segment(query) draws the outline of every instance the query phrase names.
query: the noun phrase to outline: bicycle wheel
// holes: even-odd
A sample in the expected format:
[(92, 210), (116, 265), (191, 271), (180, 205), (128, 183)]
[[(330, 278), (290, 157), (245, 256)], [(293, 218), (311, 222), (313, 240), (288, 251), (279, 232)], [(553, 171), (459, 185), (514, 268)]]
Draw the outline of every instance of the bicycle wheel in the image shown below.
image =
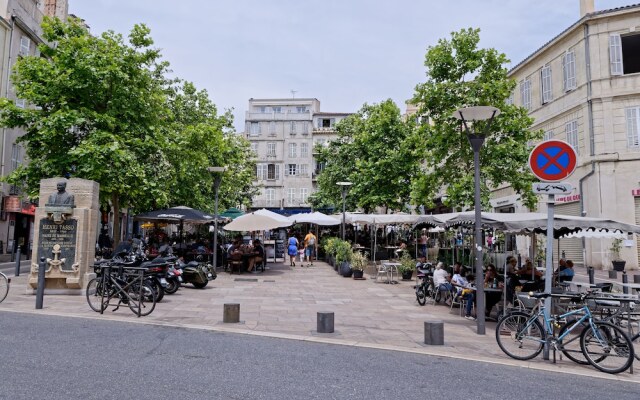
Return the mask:
[(530, 320), (529, 314), (518, 312), (514, 312), (506, 316), (496, 325), (496, 339), (499, 346), (503, 352), (514, 359), (523, 360), (528, 360), (536, 357), (542, 351), (545, 338), (543, 329), (540, 323), (536, 319)]
[(141, 316), (145, 316), (150, 314), (155, 309), (156, 301), (156, 297), (153, 288), (148, 285), (148, 282), (145, 281), (142, 286), (142, 296), (140, 296), (140, 284), (136, 282), (130, 285), (127, 293), (131, 300), (127, 302), (130, 308), (137, 316), (139, 311)]
[(424, 306), (426, 303), (426, 294), (424, 289), (424, 285), (421, 284), (416, 287), (416, 294), (417, 300), (419, 305)]
[(613, 374), (622, 372), (629, 368), (633, 362), (634, 358), (634, 352), (632, 343), (625, 333), (618, 327), (612, 324), (605, 322), (592, 322), (595, 329), (590, 326), (584, 329), (581, 335), (580, 340), (581, 348), (588, 362), (600, 371)]
[(0, 303), (7, 297), (9, 289), (10, 282), (8, 278), (2, 273), (0, 273)]
[(102, 285), (102, 278), (94, 278), (89, 281), (86, 290), (86, 296), (88, 303), (92, 310), (97, 312), (101, 312), (105, 310), (108, 306), (109, 298), (108, 294), (104, 292)]
[[(584, 320), (580, 325), (576, 327), (563, 338), (559, 344), (559, 348), (567, 358), (581, 365), (587, 365), (589, 364), (582, 351), (580, 343), (580, 338), (583, 331), (589, 324)], [(576, 321), (567, 321), (561, 328), (558, 334), (558, 337), (562, 337), (565, 332), (574, 325)]]

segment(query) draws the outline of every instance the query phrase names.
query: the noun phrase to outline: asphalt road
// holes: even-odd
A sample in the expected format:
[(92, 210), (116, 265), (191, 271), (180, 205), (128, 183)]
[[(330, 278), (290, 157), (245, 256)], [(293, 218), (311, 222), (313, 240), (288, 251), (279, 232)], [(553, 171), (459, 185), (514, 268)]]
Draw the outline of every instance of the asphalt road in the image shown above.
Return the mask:
[(0, 399), (266, 399), (520, 399), (541, 398), (584, 399), (588, 398), (637, 399), (640, 385), (511, 367), (405, 353), (195, 330), (106, 321), (21, 314), (0, 311)]

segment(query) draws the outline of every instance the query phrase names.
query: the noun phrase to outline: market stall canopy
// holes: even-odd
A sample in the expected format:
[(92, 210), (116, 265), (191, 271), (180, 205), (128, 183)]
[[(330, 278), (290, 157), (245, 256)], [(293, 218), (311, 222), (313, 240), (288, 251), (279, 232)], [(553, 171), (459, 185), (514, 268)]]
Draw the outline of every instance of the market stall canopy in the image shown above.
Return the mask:
[(212, 222), (215, 220), (214, 216), (199, 210), (183, 206), (178, 206), (166, 209), (152, 211), (134, 216), (134, 220), (145, 221), (157, 221), (177, 223), (184, 222), (198, 224), (202, 224)]
[[(282, 220), (277, 220), (269, 216), (260, 214), (257, 212), (252, 212), (238, 217), (228, 224), (223, 227), (224, 230), (231, 231), (259, 231), (276, 229), (284, 226)], [(287, 226), (291, 225), (290, 220), (289, 222)]]
[[(611, 233), (633, 233), (640, 234), (640, 226), (625, 223), (609, 219), (560, 215), (554, 215), (554, 237), (559, 237), (573, 233), (577, 235), (581, 232), (592, 232), (594, 238), (597, 231), (602, 237)], [(546, 233), (547, 225), (547, 213), (494, 213), (482, 212), (482, 226), (501, 230), (508, 233)], [(466, 225), (473, 225), (475, 221), (475, 215), (473, 211), (461, 213), (445, 222), (444, 227)]]
[(234, 207), (231, 207), (220, 214), (220, 217), (232, 219), (232, 220), (236, 218), (245, 214), (244, 212)]
[(307, 223), (316, 224), (322, 226), (330, 226), (337, 225), (341, 223), (341, 219), (321, 213), (316, 211), (312, 213), (306, 213), (296, 214), (289, 217), (289, 219), (294, 221), (296, 223)]

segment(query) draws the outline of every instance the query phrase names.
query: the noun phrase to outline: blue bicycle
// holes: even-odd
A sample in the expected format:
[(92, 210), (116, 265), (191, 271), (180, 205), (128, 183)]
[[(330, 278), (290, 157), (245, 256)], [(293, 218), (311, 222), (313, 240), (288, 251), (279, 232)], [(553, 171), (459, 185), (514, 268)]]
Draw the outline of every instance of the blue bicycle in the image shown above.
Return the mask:
[[(527, 360), (535, 358), (547, 343), (554, 352), (558, 350), (574, 361), (583, 364), (589, 363), (600, 371), (613, 374), (625, 371), (632, 365), (634, 358), (634, 350), (632, 342), (621, 328), (610, 323), (594, 319), (589, 308), (585, 305), (579, 308), (557, 316), (545, 317), (544, 299), (551, 295), (547, 293), (530, 293), (531, 297), (538, 299), (538, 304), (531, 313), (519, 312), (514, 312), (501, 319), (496, 328), (496, 341), (503, 352), (514, 359)], [(579, 334), (580, 354), (572, 343), (576, 340)], [(583, 302), (590, 294), (581, 294), (577, 300)], [(562, 325), (561, 322), (572, 317), (577, 318)], [(560, 328), (558, 336), (554, 336), (554, 327)], [(540, 321), (547, 327), (546, 331)]]

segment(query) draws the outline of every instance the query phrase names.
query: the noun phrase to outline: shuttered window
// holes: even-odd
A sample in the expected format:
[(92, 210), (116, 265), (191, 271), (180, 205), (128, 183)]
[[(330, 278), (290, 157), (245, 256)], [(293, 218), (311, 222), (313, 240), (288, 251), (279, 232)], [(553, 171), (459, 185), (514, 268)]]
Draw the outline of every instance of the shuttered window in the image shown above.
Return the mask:
[(619, 34), (613, 34), (609, 36), (610, 69), (611, 75), (623, 75), (623, 66), (622, 51), (621, 38)]
[(632, 107), (630, 108), (626, 108), (625, 111), (627, 129), (628, 147), (638, 147), (640, 144), (639, 134), (640, 116), (640, 107)]
[(541, 82), (542, 104), (549, 103), (552, 99), (552, 84), (551, 67), (547, 65), (542, 68), (541, 73)]
[(576, 88), (577, 84), (576, 79), (575, 52), (574, 51), (570, 51), (563, 55), (562, 59), (563, 73), (563, 87), (564, 91), (569, 91)]
[(531, 110), (531, 83), (529, 78), (528, 78), (521, 81), (520, 84), (521, 106), (528, 110)]
[(577, 154), (579, 154), (578, 139), (578, 127), (577, 122), (578, 121), (574, 120), (566, 124), (565, 129), (567, 140), (568, 143), (573, 147)]

